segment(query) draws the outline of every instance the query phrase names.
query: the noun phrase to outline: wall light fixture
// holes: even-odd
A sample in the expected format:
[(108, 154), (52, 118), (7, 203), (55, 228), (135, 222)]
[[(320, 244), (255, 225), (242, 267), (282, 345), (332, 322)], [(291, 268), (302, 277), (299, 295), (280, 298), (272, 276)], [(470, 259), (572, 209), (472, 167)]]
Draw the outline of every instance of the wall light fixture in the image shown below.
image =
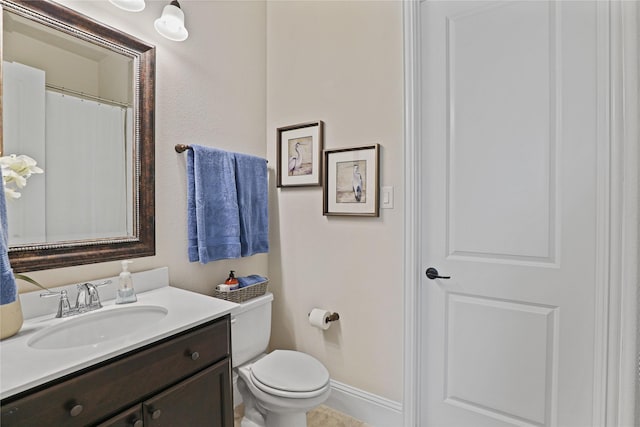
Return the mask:
[(154, 25), (157, 32), (169, 40), (178, 41), (184, 41), (188, 36), (188, 32), (184, 25), (184, 14), (180, 7), (180, 5), (177, 0), (172, 0), (170, 4), (164, 7), (161, 17), (155, 20)]
[[(168, 39), (174, 41), (185, 41), (188, 37), (188, 32), (184, 24), (184, 14), (177, 0), (172, 0), (169, 4), (164, 7), (161, 17), (154, 21), (154, 27), (159, 34)], [(132, 12), (137, 12), (142, 11), (145, 7), (145, 0), (109, 0), (112, 4), (121, 9)]]
[(121, 9), (132, 12), (137, 12), (142, 11), (145, 7), (145, 0), (109, 0), (112, 4)]

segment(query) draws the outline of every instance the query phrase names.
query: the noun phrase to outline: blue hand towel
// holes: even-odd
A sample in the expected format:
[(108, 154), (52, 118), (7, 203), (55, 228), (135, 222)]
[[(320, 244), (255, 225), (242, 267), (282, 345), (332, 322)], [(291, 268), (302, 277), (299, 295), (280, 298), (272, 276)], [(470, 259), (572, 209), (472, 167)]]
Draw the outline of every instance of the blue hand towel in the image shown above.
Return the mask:
[(238, 277), (237, 279), (239, 284), (239, 288), (243, 288), (248, 286), (267, 281), (267, 278), (257, 275), (249, 275), (251, 276), (242, 277)]
[(265, 159), (235, 152), (235, 172), (239, 214), (241, 253), (243, 257), (259, 253), (265, 253), (269, 252), (268, 227), (268, 192), (267, 163)]
[(8, 249), (8, 229), (6, 207), (6, 202), (4, 193), (4, 189), (0, 187), (0, 271), (0, 305), (12, 303), (17, 300), (17, 287), (13, 273), (9, 262)]
[(204, 264), (215, 260), (240, 257), (240, 230), (234, 161), (234, 154), (218, 149), (196, 145), (191, 145), (192, 149), (187, 152), (188, 205), (188, 234), (189, 244), (188, 253), (190, 262), (199, 261)]

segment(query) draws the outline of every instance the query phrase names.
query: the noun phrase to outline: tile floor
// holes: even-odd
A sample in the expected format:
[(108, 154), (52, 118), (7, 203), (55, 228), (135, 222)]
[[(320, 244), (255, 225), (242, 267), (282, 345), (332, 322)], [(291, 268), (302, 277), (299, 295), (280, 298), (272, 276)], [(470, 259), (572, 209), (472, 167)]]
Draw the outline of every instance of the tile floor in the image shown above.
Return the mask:
[(363, 422), (323, 405), (322, 405), (307, 414), (308, 427), (369, 427), (369, 425)]
[[(342, 413), (334, 410), (324, 405), (322, 405), (307, 413), (307, 419), (308, 427), (369, 427), (366, 423), (362, 422)], [(240, 427), (240, 423), (243, 413), (242, 404), (235, 410), (235, 427)]]

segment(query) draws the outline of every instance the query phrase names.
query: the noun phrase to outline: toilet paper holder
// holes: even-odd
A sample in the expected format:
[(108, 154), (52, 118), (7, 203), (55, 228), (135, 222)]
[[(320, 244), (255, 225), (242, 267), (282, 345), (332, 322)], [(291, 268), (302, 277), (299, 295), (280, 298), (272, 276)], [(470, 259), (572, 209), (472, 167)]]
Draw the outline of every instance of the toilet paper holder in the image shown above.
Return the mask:
[[(326, 318), (326, 322), (333, 322), (339, 320), (340, 317), (338, 312), (333, 312)], [(312, 313), (308, 313), (308, 316), (312, 315), (310, 314)]]
[(333, 312), (327, 319), (326, 321), (329, 322), (331, 322), (339, 320), (340, 317), (338, 313), (337, 312)]

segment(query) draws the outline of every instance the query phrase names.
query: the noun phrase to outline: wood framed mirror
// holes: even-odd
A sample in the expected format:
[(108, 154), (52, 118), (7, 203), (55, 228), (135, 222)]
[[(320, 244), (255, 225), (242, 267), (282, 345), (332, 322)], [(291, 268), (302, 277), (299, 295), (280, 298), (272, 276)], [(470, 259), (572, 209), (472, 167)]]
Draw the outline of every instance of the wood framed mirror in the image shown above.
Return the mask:
[[(37, 160), (45, 173), (30, 178), (20, 199), (7, 201), (9, 228), (9, 259), (15, 273), (155, 255), (155, 177), (154, 173), (155, 47), (66, 7), (47, 0), (0, 0), (2, 11), (2, 119), (0, 147), (3, 156), (25, 154)], [(26, 104), (33, 97), (35, 104)]]

